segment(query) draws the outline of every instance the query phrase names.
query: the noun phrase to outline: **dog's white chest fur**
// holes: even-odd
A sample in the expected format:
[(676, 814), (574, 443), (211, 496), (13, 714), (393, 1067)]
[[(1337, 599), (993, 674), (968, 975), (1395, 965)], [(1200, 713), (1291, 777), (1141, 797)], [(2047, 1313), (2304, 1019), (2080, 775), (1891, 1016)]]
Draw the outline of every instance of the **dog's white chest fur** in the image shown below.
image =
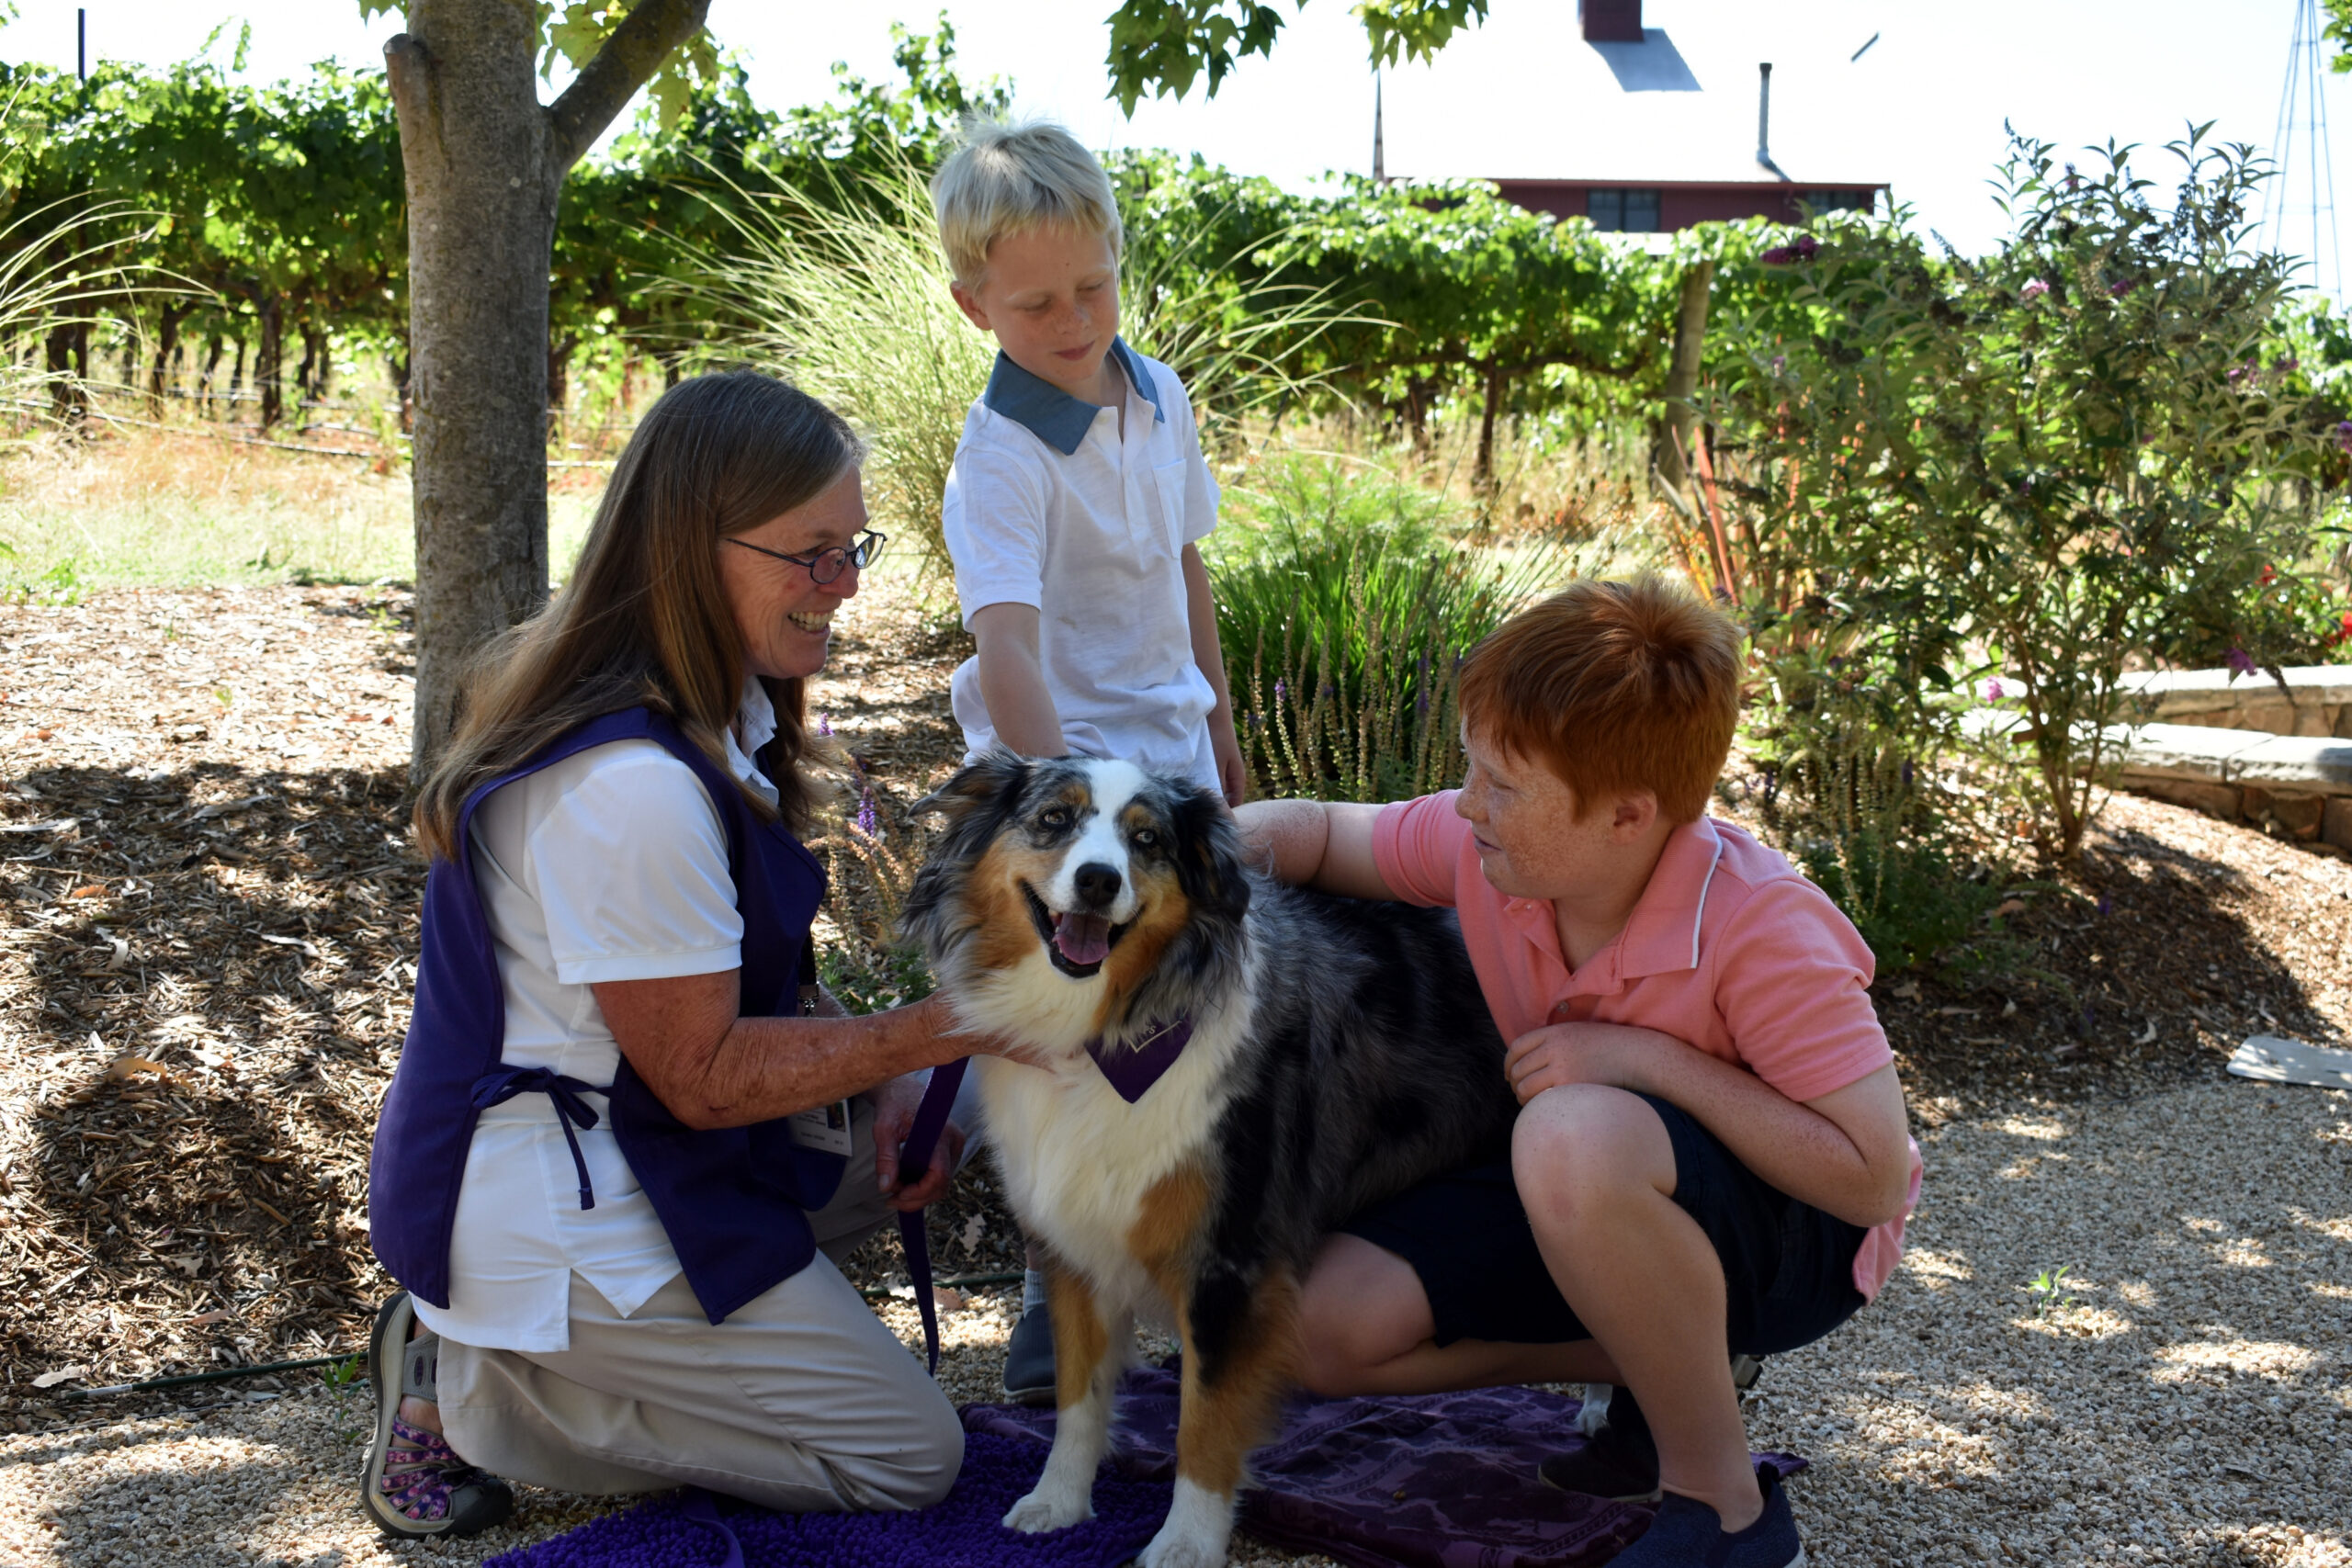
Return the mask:
[(1225, 1019), (1199, 1027), (1174, 1064), (1135, 1104), (1126, 1103), (1083, 1053), (1049, 1069), (985, 1056), (975, 1058), (989, 1138), (1021, 1224), (1092, 1281), (1108, 1304), (1134, 1308), (1151, 1304), (1152, 1291), (1129, 1245), (1148, 1192), (1171, 1173), (1200, 1159), (1230, 1089), (1223, 1070), (1239, 1032)]

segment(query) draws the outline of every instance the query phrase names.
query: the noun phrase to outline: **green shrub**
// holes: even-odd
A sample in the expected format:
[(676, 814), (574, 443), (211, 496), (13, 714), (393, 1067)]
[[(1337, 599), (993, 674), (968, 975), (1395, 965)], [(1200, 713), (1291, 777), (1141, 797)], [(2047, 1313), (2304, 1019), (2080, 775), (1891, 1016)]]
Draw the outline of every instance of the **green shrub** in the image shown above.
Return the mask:
[[(2343, 430), (2325, 402), (2275, 363), (2292, 263), (2243, 248), (2247, 202), (2260, 172), (2241, 150), (2214, 151), (2195, 134), (2170, 148), (2184, 166), (2172, 208), (2157, 209), (2122, 148), (2105, 151), (2103, 170), (2062, 166), (2047, 145), (2019, 140), (2001, 180), (2015, 231), (1984, 259), (1930, 255), (1924, 237), (1897, 220), (1828, 223), (1764, 254), (1787, 276), (1790, 303), (1812, 313), (1809, 336), (1733, 320), (1746, 353), (1702, 395), (1713, 441), (1693, 456), (1699, 480), (1678, 502), (1693, 572), (1740, 603), (1767, 679), (1756, 728), (1786, 753), (1848, 751), (1882, 774), (1892, 759), (1916, 782), (1965, 761), (1952, 699), (1988, 671), (2005, 676), (2022, 722), (1983, 751), (1995, 790), (2028, 804), (2026, 839), (2048, 861), (2075, 856), (2114, 753), (2127, 666), (2172, 653), (2192, 630), (2265, 657), (2257, 586), (2313, 556), (2319, 492), (2344, 479)], [(1786, 773), (1789, 787), (1836, 794), (1848, 781), (1835, 767)], [(1813, 814), (1837, 827), (1838, 802), (1816, 797)]]
[(1450, 526), (1459, 521), (1442, 499), (1392, 476), (1325, 458), (1298, 457), (1261, 466), (1259, 488), (1231, 494), (1232, 524), (1217, 535), (1210, 567), (1238, 737), (1260, 794), (1364, 801), (1402, 798), (1457, 784), (1463, 773), (1455, 676), (1462, 657), (1511, 612), (1569, 571), (1569, 552), (1543, 545), (1513, 552), (1455, 541)]

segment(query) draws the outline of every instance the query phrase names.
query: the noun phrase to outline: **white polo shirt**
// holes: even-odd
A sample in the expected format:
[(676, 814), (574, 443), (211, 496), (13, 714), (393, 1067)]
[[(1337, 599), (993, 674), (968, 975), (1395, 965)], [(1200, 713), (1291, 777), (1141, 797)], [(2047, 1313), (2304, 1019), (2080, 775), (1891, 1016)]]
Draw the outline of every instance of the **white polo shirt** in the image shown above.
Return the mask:
[[(502, 1062), (548, 1068), (594, 1086), (611, 1084), (621, 1055), (591, 988), (592, 983), (678, 976), (740, 969), (742, 930), (719, 812), (695, 773), (655, 741), (628, 739), (587, 749), (498, 790), (475, 812), (469, 846), (500, 977), (506, 1017)], [(578, 1177), (549, 1097), (527, 1092), (481, 1112), (469, 1152), (451, 1235), (449, 1308), (413, 1303), (427, 1329), (476, 1348), (546, 1353), (567, 1349), (570, 1276), (576, 1271), (625, 1316), (682, 1270), (666, 1232), (614, 1139), (605, 1095), (586, 1097), (600, 1122), (576, 1133), (595, 1204), (581, 1209)], [(737, 737), (728, 736), (729, 771), (773, 801), (775, 790), (750, 759), (775, 733), (775, 713), (759, 681), (747, 678)]]
[[(1204, 460), (1190, 400), (1173, 372), (1115, 338), (1110, 354), (1126, 376), (1123, 435), (1120, 408), (1083, 402), (999, 355), (987, 389), (969, 412), (943, 499), (943, 522), (966, 627), (978, 609), (999, 603), (1024, 604), (1040, 611), (1040, 668), (1070, 753), (1129, 761), (1189, 775), (1214, 791), (1218, 778), (1205, 719), (1216, 697), (1193, 658), (1181, 554), (1214, 529), (1219, 493)], [(996, 743), (974, 658), (956, 670), (950, 695), (971, 760)]]

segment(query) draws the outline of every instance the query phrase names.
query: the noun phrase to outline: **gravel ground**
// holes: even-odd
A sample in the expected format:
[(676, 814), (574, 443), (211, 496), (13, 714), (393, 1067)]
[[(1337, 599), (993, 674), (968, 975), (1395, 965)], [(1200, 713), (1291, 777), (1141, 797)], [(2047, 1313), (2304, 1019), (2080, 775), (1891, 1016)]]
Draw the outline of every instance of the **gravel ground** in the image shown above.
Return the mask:
[[(311, 1373), (88, 1404), (59, 1397), (75, 1385), (348, 1348), (383, 1281), (367, 1253), (357, 1184), (370, 1109), (405, 1021), (418, 868), (394, 834), (407, 747), (404, 597), (393, 592), (291, 590), (107, 593), (76, 607), (0, 606), (0, 1564), (471, 1562), (591, 1517), (604, 1504), (527, 1491), (513, 1525), (443, 1552), (383, 1546), (351, 1509), (360, 1401)], [(2227, 1080), (2219, 1066), (2237, 1036), (2262, 1027), (2341, 1043), (2352, 1020), (2352, 873), (2345, 865), (2159, 803), (2117, 799), (2069, 885), (2021, 890), (2007, 923), (2035, 946), (2038, 980), (1900, 978), (1878, 989), (1930, 1164), (1912, 1251), (1882, 1301), (1820, 1347), (1773, 1360), (1751, 1418), (1754, 1439), (1816, 1461), (1792, 1491), (1816, 1561), (1826, 1564), (1972, 1562), (2346, 1564), (2352, 1490), (2352, 1096)], [(905, 811), (953, 754), (943, 685), (959, 650), (882, 595), (862, 596), (820, 694), (903, 864), (922, 849)], [(933, 1250), (946, 1274), (990, 1273), (1017, 1259), (1018, 1236), (977, 1168), (936, 1217)], [(943, 1381), (959, 1401), (991, 1395), (1009, 1318), (1001, 1295), (947, 1313)], [(839, 950), (865, 952), (889, 915), (889, 867), (834, 852)], [(861, 1284), (888, 1278), (896, 1249), (879, 1241), (852, 1262)], [(2064, 1265), (2059, 1300), (2039, 1311), (2029, 1281)], [(896, 976), (872, 971), (863, 995), (888, 1001)], [(880, 1308), (911, 1345), (911, 1305)], [(1318, 1562), (1243, 1546), (1241, 1562)]]
[[(1880, 1302), (1826, 1341), (1769, 1364), (1749, 1422), (1755, 1443), (1806, 1452), (1815, 1467), (1791, 1489), (1813, 1560), (1828, 1568), (1939, 1562), (2352, 1565), (2345, 1501), (2352, 1492), (2352, 1095), (2230, 1081), (2156, 1091), (2124, 1102), (1955, 1120), (1927, 1138), (1930, 1184), (1904, 1266)], [(161, 1401), (98, 1427), (0, 1439), (0, 1561), (14, 1565), (469, 1563), (578, 1523), (603, 1505), (526, 1489), (516, 1520), (481, 1539), (436, 1551), (382, 1545), (351, 1510), (362, 1399), (295, 1381), (280, 1397), (178, 1413)], [(1009, 1322), (1005, 1298), (985, 1295), (946, 1316), (943, 1382), (957, 1400), (990, 1396)], [(2071, 1302), (2037, 1314), (2029, 1280), (2062, 1264)], [(1237, 1562), (1322, 1564), (1243, 1543)], [(883, 1310), (910, 1348), (920, 1343), (910, 1305)]]

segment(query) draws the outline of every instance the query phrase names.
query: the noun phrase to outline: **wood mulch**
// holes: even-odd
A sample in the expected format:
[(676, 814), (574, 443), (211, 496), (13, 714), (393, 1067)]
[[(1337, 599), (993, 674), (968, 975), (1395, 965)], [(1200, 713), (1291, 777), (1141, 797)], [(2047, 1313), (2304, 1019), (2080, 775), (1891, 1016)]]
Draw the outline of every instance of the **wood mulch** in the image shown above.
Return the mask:
[[(23, 1431), (74, 1418), (65, 1389), (354, 1349), (387, 1282), (367, 1248), (364, 1172), (374, 1112), (407, 1023), (423, 869), (406, 834), (411, 600), (395, 588), (107, 592), (74, 606), (0, 605), (0, 1427)], [(1882, 980), (1876, 995), (1924, 1127), (2005, 1106), (2103, 1098), (2205, 1077), (2243, 1034), (2265, 1030), (2339, 1043), (2352, 1029), (2344, 942), (2352, 920), (2352, 873), (2343, 863), (2158, 803), (2117, 796), (2066, 888), (2029, 894), (2007, 919), (2037, 944), (2036, 964), (2066, 984), (1987, 982), (1964, 990), (1912, 976)], [(861, 598), (812, 700), (854, 760), (840, 819), (869, 787), (899, 873), (921, 857), (922, 837), (907, 808), (952, 767), (957, 749), (945, 678), (968, 646), (901, 593)], [(1019, 1267), (1019, 1234), (978, 1168), (933, 1217), (942, 1274), (993, 1273)], [(890, 881), (837, 825), (825, 835), (841, 897), (828, 941), (862, 953), (888, 921)], [(894, 1244), (877, 1239), (852, 1269), (862, 1283), (887, 1284), (899, 1269)]]

